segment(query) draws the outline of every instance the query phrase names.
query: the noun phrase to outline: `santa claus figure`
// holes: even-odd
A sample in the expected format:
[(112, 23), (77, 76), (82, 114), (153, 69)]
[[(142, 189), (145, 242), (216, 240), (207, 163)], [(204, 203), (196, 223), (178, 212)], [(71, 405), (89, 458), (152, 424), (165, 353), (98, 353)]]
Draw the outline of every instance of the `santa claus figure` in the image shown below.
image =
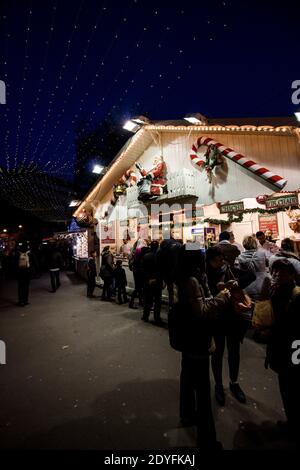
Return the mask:
[(136, 166), (139, 170), (144, 180), (150, 180), (149, 191), (149, 196), (156, 196), (156, 197), (161, 195), (165, 192), (166, 188), (167, 179), (166, 178), (166, 165), (161, 156), (157, 156), (154, 161), (154, 165), (152, 169), (148, 171), (142, 168), (140, 164), (136, 164)]

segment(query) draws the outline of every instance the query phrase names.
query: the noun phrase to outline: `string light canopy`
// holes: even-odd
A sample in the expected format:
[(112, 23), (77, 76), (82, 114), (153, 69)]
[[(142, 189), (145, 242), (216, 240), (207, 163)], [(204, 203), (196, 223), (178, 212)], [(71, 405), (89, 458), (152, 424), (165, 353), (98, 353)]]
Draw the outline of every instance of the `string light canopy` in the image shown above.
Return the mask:
[[(25, 208), (35, 207), (37, 202), (44, 198), (42, 205), (46, 212), (64, 204), (68, 206), (71, 198), (66, 194), (65, 200), (58, 196), (55, 178), (71, 181), (77, 168), (81, 168), (74, 132), (82, 119), (85, 123), (85, 130), (88, 136), (83, 146), (93, 157), (97, 155), (97, 143), (93, 141), (92, 132), (99, 123), (109, 117), (121, 122), (129, 116), (139, 116), (147, 110), (151, 116), (181, 115), (184, 109), (194, 103), (196, 108), (200, 89), (206, 91), (202, 96), (203, 108), (215, 112), (206, 96), (215, 97), (215, 88), (211, 79), (212, 57), (221, 69), (227, 69), (218, 55), (228, 49), (228, 44), (236, 44), (235, 7), (229, 2), (207, 2), (203, 5), (190, 1), (183, 8), (180, 2), (173, 2), (171, 11), (166, 2), (142, 2), (138, 0), (125, 0), (116, 7), (116, 2), (86, 0), (35, 2), (29, 0), (18, 3), (16, 13), (13, 2), (1, 2), (0, 9), (1, 30), (4, 36), (1, 58), (2, 79), (6, 85), (6, 105), (1, 107), (0, 150), (0, 164), (5, 173), (1, 178), (2, 190), (11, 201)], [(294, 31), (290, 24), (286, 35), (278, 39), (280, 48), (284, 48), (284, 40), (290, 49), (289, 31)], [(237, 72), (244, 55), (236, 47), (230, 47), (230, 55), (238, 54)], [(257, 97), (255, 111), (261, 106), (258, 112), (265, 112), (265, 102)], [(130, 119), (140, 129), (150, 125), (143, 118), (140, 122)], [(276, 129), (258, 129), (254, 132), (290, 132)], [(33, 186), (32, 177), (37, 178), (46, 183)], [(237, 73), (231, 73), (230, 83), (240, 79)], [(244, 25), (241, 29), (248, 35), (251, 26)], [(203, 125), (201, 120), (193, 123), (195, 130)], [(256, 47), (257, 53), (263, 53), (264, 48)], [(214, 126), (217, 132), (226, 126)], [(199, 51), (205, 51), (199, 61)], [(280, 14), (281, 31), (283, 19)], [(226, 132), (234, 130), (226, 127)], [(230, 34), (229, 43), (225, 42)]]

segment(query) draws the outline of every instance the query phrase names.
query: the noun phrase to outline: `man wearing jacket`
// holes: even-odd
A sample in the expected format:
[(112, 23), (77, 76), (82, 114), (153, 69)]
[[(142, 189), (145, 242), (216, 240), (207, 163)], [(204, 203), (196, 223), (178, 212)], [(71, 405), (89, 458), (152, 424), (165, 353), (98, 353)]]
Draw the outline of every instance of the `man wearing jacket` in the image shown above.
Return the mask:
[(96, 274), (97, 276), (96, 267), (96, 262), (95, 262), (97, 254), (95, 250), (90, 251), (90, 256), (88, 260), (87, 277), (87, 297), (91, 298), (95, 296), (93, 294), (96, 284)]
[(34, 261), (32, 253), (31, 253), (27, 244), (24, 242), (16, 253), (16, 266), (18, 286), (18, 306), (24, 306), (28, 305), (29, 289), (31, 277)]
[(152, 241), (150, 245), (150, 249), (146, 249), (145, 253), (142, 258), (142, 269), (144, 280), (144, 307), (142, 319), (143, 321), (147, 322), (149, 319), (152, 303), (154, 303), (154, 320), (157, 325), (161, 325), (162, 321), (160, 316), (162, 299), (162, 279), (161, 274), (158, 269), (156, 255), (159, 245), (157, 241)]

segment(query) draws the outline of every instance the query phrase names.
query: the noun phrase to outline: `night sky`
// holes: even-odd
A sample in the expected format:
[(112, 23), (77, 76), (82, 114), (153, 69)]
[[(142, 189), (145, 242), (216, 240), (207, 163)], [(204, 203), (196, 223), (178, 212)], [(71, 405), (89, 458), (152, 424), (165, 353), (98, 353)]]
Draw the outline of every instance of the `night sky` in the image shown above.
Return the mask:
[(122, 124), (129, 116), (148, 113), (151, 119), (180, 119), (188, 112), (199, 112), (209, 117), (268, 116), (291, 115), (295, 110), (291, 100), (291, 83), (299, 77), (299, 25), (300, 9), (296, 2), (215, 1), (80, 0), (22, 0), (1, 0), (0, 7), (1, 32), (0, 78), (7, 83), (7, 105), (0, 105), (0, 166), (8, 171), (21, 166), (30, 169), (34, 163), (42, 170), (56, 176), (71, 177), (75, 158), (74, 131), (79, 121), (87, 121), (87, 129), (92, 129), (106, 117), (111, 117)]

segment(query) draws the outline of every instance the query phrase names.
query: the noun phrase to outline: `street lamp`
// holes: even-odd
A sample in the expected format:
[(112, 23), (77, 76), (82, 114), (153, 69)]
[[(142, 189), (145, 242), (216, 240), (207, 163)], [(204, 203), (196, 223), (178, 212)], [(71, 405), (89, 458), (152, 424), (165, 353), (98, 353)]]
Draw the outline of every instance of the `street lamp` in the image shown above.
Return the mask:
[(3, 229), (3, 232), (6, 233), (7, 233), (7, 229)]
[(21, 229), (24, 227), (21, 225), (19, 225), (18, 228)]

